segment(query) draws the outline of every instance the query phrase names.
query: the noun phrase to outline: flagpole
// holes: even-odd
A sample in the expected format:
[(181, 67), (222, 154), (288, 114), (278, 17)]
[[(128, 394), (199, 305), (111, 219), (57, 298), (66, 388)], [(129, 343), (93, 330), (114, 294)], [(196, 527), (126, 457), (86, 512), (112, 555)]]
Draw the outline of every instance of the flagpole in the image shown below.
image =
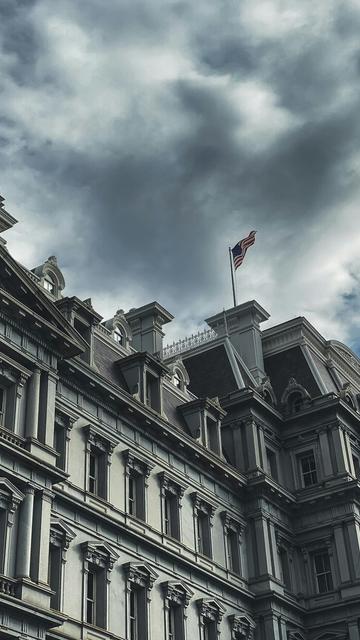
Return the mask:
[(231, 277), (232, 285), (233, 299), (234, 307), (238, 306), (237, 305), (236, 295), (235, 284), (234, 273), (233, 264), (233, 260), (231, 248), (229, 245), (229, 255), (230, 265)]

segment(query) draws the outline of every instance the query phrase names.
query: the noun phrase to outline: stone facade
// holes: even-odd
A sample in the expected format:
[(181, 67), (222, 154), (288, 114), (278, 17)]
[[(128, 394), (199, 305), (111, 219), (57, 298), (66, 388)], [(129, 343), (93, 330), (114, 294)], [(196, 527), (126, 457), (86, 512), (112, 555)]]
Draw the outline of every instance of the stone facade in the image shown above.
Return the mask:
[[(251, 301), (207, 319), (208, 331), (163, 349), (163, 326), (173, 318), (158, 302), (117, 314), (105, 323), (88, 300), (65, 296), (65, 281), (54, 256), (30, 272), (13, 259), (2, 240), (0, 254), (0, 638), (72, 640), (360, 640), (360, 430), (360, 361), (343, 343), (327, 341), (302, 317), (262, 331), (260, 325), (270, 317), (257, 302)], [(7, 231), (15, 222), (0, 201), (0, 231)]]

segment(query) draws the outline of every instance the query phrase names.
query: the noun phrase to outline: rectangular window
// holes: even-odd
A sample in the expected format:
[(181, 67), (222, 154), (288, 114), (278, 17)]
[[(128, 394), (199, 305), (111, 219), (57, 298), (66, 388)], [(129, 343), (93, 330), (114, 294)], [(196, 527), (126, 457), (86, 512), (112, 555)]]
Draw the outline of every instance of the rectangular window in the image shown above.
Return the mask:
[(146, 588), (140, 588), (132, 587), (130, 591), (129, 604), (129, 640), (147, 640), (148, 636), (147, 627), (147, 607)]
[(270, 449), (266, 447), (267, 468), (268, 473), (270, 474), (273, 479), (277, 481), (278, 479), (278, 471), (277, 466), (276, 453)]
[(180, 533), (179, 510), (179, 500), (177, 495), (169, 491), (166, 491), (164, 501), (164, 533), (178, 540), (180, 539)]
[(198, 552), (210, 558), (212, 557), (211, 543), (210, 524), (210, 519), (208, 514), (199, 510), (197, 517), (197, 542)]
[(184, 640), (184, 614), (182, 605), (172, 603), (170, 602), (167, 615), (168, 616), (167, 635), (167, 640)]
[(106, 500), (107, 498), (107, 477), (106, 458), (105, 454), (94, 447), (91, 447), (89, 455), (88, 485), (89, 492)]
[(240, 574), (241, 570), (240, 563), (240, 558), (239, 537), (237, 531), (233, 529), (229, 529), (227, 535), (227, 541), (228, 563), (228, 569), (235, 573)]
[(65, 470), (66, 441), (66, 429), (61, 425), (55, 423), (54, 432), (54, 448), (57, 453), (56, 466), (61, 469)]
[(219, 440), (218, 423), (214, 420), (213, 420), (208, 416), (206, 419), (207, 442), (207, 446), (213, 453), (219, 454)]
[(106, 589), (105, 570), (92, 565), (89, 569), (87, 574), (86, 595), (86, 622), (90, 624), (95, 625), (101, 628), (106, 628)]
[(360, 466), (359, 457), (353, 454), (352, 456), (354, 468), (356, 478), (360, 478)]
[(329, 554), (325, 552), (314, 554), (314, 560), (315, 572), (317, 584), (317, 589), (319, 593), (325, 593), (333, 590), (333, 584), (331, 568)]
[(204, 623), (204, 631), (203, 636), (204, 640), (217, 640), (217, 630), (216, 626), (217, 626), (215, 621), (206, 620)]
[(145, 479), (143, 475), (131, 472), (129, 476), (128, 485), (128, 512), (129, 514), (142, 520), (145, 520)]
[(317, 483), (317, 473), (315, 459), (314, 454), (312, 451), (302, 455), (299, 459), (301, 472), (302, 476), (303, 486), (306, 487), (313, 485)]
[(281, 548), (280, 551), (280, 561), (282, 576), (282, 580), (285, 586), (288, 590), (291, 590), (291, 583), (290, 574), (289, 559), (287, 550), (285, 548)]
[(89, 569), (87, 576), (87, 587), (86, 610), (86, 619), (87, 623), (92, 624), (96, 624), (96, 572)]
[(50, 604), (51, 608), (56, 610), (60, 610), (61, 606), (61, 580), (62, 558), (62, 550), (60, 546), (56, 546), (50, 545), (49, 554), (49, 571), (48, 582), (50, 587), (54, 593), (51, 595), (51, 599)]
[(147, 371), (146, 376), (145, 401), (146, 405), (152, 408), (156, 411), (160, 412), (160, 380), (148, 372)]

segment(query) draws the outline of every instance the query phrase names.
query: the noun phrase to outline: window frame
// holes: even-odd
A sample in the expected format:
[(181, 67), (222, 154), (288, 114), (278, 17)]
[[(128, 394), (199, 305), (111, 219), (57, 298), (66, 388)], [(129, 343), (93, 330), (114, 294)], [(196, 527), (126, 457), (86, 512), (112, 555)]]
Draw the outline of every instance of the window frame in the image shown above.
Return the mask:
[(238, 576), (243, 576), (243, 564), (242, 549), (243, 537), (245, 529), (245, 525), (231, 516), (227, 511), (223, 511), (221, 515), (223, 523), (224, 540), (225, 550), (225, 561), (226, 569), (232, 573), (236, 574)]
[[(111, 572), (118, 556), (110, 546), (106, 543), (94, 541), (87, 541), (81, 544), (81, 548), (83, 553), (83, 596), (82, 619), (83, 623), (89, 625), (106, 630), (108, 629), (108, 616), (110, 581)], [(89, 574), (96, 574), (93, 601), (94, 613), (92, 623), (88, 619), (88, 588), (89, 584), (88, 579)]]
[[(317, 460), (316, 453), (314, 448), (310, 448), (296, 454), (297, 463), (299, 471), (301, 487), (304, 488), (311, 488), (319, 483), (319, 465), (317, 464)], [(314, 468), (308, 471), (304, 472), (302, 461), (311, 457), (312, 457), (314, 464)], [(304, 478), (305, 474), (310, 476), (310, 474), (315, 474), (315, 481), (307, 484)]]
[(199, 614), (200, 634), (201, 640), (217, 640), (220, 633), (220, 624), (225, 611), (225, 610), (218, 600), (214, 599), (198, 599), (197, 604)]
[[(148, 480), (154, 465), (129, 449), (125, 449), (122, 454), (125, 465), (125, 511), (127, 515), (147, 523), (147, 498)], [(131, 513), (130, 504), (130, 486), (133, 485), (135, 479), (135, 494), (134, 498), (136, 506), (136, 513)]]
[[(129, 562), (123, 565), (126, 581), (126, 640), (148, 640), (149, 636), (150, 620), (150, 604), (151, 598), (150, 593), (154, 582), (158, 575), (150, 566), (145, 563), (137, 563)], [(140, 624), (135, 636), (132, 636), (132, 627), (131, 608), (133, 597), (137, 608), (136, 619), (142, 619), (142, 624)], [(139, 613), (139, 606), (143, 606), (143, 611)]]
[[(334, 574), (331, 555), (328, 548), (326, 547), (312, 551), (311, 556), (312, 566), (316, 592), (321, 595), (334, 591)], [(327, 571), (318, 572), (316, 565), (316, 558), (326, 558), (328, 562), (328, 567)], [(319, 577), (321, 578), (325, 577), (326, 586), (328, 586), (328, 579), (330, 575), (330, 583), (329, 587), (324, 590), (320, 589)]]
[[(57, 583), (58, 591), (51, 595), (51, 608), (62, 612), (64, 608), (64, 592), (65, 568), (67, 552), (72, 541), (76, 536), (75, 532), (65, 523), (59, 518), (52, 517), (50, 525), (49, 558), (48, 573), (48, 583), (51, 589), (54, 591), (54, 579), (57, 578)], [(58, 564), (56, 574), (52, 579), (51, 572), (51, 555), (54, 554), (56, 549), (56, 560)], [(58, 605), (54, 607), (53, 604)]]
[(24, 498), (24, 494), (20, 491), (6, 478), (0, 477), (0, 556), (0, 574), (5, 575), (8, 573), (9, 555), (11, 551), (12, 535), (14, 530), (13, 526), (15, 522), (16, 513), (20, 504)]
[[(185, 584), (180, 581), (168, 581), (161, 584), (164, 600), (164, 618), (165, 640), (185, 640), (186, 634), (187, 608), (193, 593)], [(169, 625), (172, 623), (172, 631)]]
[(212, 560), (213, 556), (212, 534), (213, 520), (216, 509), (216, 506), (196, 492), (191, 493), (193, 504), (194, 532), (195, 544), (195, 552), (211, 560)]
[[(109, 501), (109, 488), (110, 484), (109, 479), (112, 453), (117, 443), (114, 439), (110, 440), (109, 436), (100, 435), (96, 429), (91, 424), (85, 427), (86, 440), (85, 463), (85, 491), (92, 496), (105, 501)], [(95, 471), (96, 475), (94, 478), (90, 476), (91, 466), (91, 460), (97, 458)], [(90, 489), (95, 488), (95, 492)]]
[(171, 478), (167, 473), (163, 471), (158, 474), (160, 485), (161, 513), (162, 533), (177, 541), (181, 541), (182, 535), (182, 520), (181, 516), (182, 510), (182, 500), (185, 490), (185, 486), (176, 479)]

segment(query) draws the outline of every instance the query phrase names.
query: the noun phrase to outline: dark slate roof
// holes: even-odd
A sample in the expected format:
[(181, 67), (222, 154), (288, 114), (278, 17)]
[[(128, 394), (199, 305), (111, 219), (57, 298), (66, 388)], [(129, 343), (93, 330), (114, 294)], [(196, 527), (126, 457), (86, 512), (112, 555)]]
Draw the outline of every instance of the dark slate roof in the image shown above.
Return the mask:
[(295, 378), (297, 383), (301, 385), (307, 390), (311, 397), (315, 397), (321, 394), (321, 392), (316, 381), (302, 352), (300, 347), (294, 347), (280, 353), (266, 357), (264, 363), (266, 373), (269, 377), (278, 402), (280, 402), (283, 393), (291, 377)]
[(316, 354), (312, 353), (312, 357), (318, 371), (325, 385), (328, 392), (337, 392), (338, 390), (337, 386), (328, 369), (326, 365)]
[(170, 423), (178, 428), (183, 432), (188, 433), (188, 430), (186, 424), (177, 408), (180, 405), (185, 403), (185, 400), (181, 401), (175, 394), (172, 394), (170, 390), (164, 387), (163, 392), (163, 406), (164, 412), (167, 418)]
[(114, 364), (119, 360), (119, 353), (109, 347), (100, 340), (94, 337), (94, 362), (100, 374), (109, 381), (114, 384), (127, 391), (128, 389), (122, 374), (118, 367)]
[(190, 378), (189, 390), (199, 397), (206, 397), (224, 396), (238, 388), (227, 353), (223, 344), (222, 344), (197, 354), (191, 355), (188, 358), (184, 353), (183, 360)]

